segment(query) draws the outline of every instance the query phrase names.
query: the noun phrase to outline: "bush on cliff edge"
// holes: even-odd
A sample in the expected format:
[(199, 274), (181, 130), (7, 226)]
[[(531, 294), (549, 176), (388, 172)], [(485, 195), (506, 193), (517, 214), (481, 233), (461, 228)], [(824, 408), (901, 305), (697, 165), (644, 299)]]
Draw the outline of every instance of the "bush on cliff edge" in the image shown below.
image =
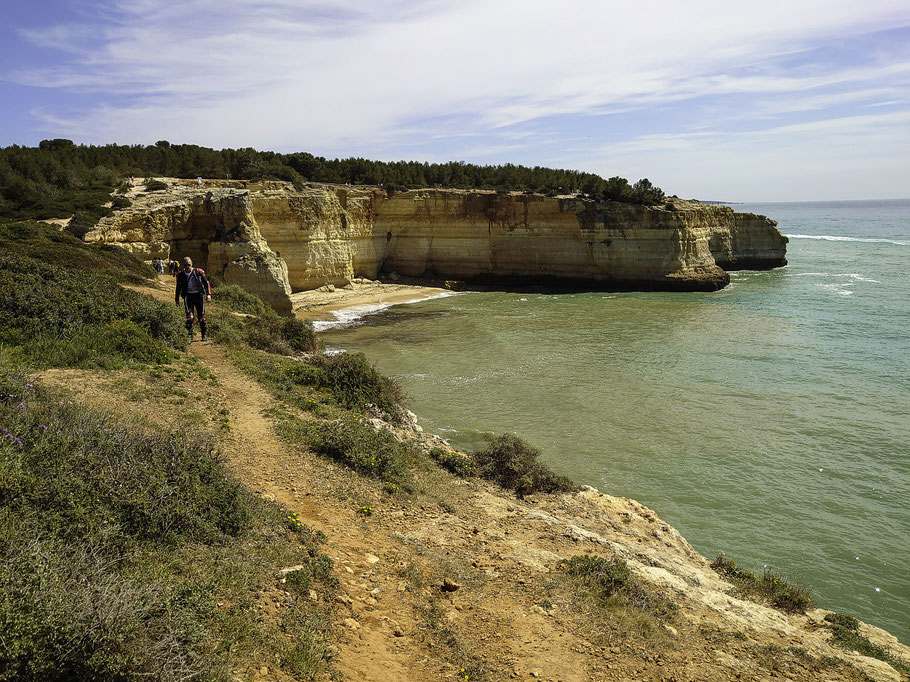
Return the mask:
[(567, 477), (556, 474), (539, 460), (540, 451), (513, 434), (505, 434), (488, 438), (489, 444), (486, 448), (474, 452), (473, 457), (477, 464), (479, 476), (492, 481), (507, 489), (514, 491), (519, 498), (537, 492), (551, 493), (558, 492), (569, 492), (577, 490), (578, 486)]

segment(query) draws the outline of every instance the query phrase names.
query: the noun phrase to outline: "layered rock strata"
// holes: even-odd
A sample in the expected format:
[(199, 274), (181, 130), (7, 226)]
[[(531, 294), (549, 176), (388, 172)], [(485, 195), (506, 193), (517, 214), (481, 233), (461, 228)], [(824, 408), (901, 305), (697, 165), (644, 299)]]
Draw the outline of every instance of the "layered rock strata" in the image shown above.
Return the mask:
[(173, 181), (168, 191), (138, 196), (132, 207), (102, 221), (85, 239), (118, 244), (145, 258), (189, 256), (226, 282), (235, 283), (262, 297), (281, 312), (290, 312), (290, 292), (330, 285), (343, 286), (356, 277), (374, 278), (393, 272), (412, 278), (519, 281), (608, 288), (712, 291), (729, 283), (728, 269), (777, 267), (786, 264), (786, 239), (769, 218), (691, 201), (675, 200), (664, 207), (646, 207), (578, 198), (459, 190), (413, 190), (396, 194), (373, 188), (313, 184), (298, 192), (285, 183), (218, 183), (220, 187), (198, 187)]

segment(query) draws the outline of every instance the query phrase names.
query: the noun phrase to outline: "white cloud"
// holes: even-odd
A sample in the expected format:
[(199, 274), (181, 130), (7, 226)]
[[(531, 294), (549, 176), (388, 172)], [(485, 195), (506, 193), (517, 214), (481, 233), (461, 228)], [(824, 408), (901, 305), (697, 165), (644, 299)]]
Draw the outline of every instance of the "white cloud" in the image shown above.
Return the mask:
[[(393, 157), (419, 134), (425, 139), (450, 140), (462, 134), (514, 135), (465, 149), (510, 151), (518, 133), (510, 128), (546, 117), (602, 114), (720, 95), (796, 95), (834, 87), (896, 100), (906, 88), (910, 60), (899, 56), (877, 65), (821, 64), (796, 72), (774, 64), (773, 59), (862, 32), (910, 24), (910, 6), (902, 0), (802, 0), (785, 3), (751, 0), (731, 6), (711, 0), (660, 3), (644, 8), (598, 0), (580, 0), (558, 3), (536, 0), (385, 2), (266, 0), (187, 0), (180, 3), (116, 0), (109, 14), (112, 20), (95, 27), (89, 40), (83, 27), (54, 27), (25, 34), (37, 45), (64, 44), (73, 56), (64, 66), (42, 70), (21, 70), (12, 75), (18, 82), (97, 95), (100, 104), (88, 111), (43, 113), (48, 131), (89, 141), (148, 142), (163, 138), (215, 146), (244, 146), (334, 154), (380, 154)], [(863, 97), (846, 92), (824, 92), (756, 103), (756, 116), (824, 108)], [(459, 130), (451, 130), (453, 117), (461, 121)]]
[[(683, 134), (649, 135), (598, 150), (590, 156), (589, 162), (594, 169), (621, 167), (632, 177), (647, 177), (681, 196), (717, 200), (771, 201), (796, 200), (886, 198), (906, 196), (910, 166), (904, 154), (894, 151), (910, 149), (910, 110), (891, 113), (852, 116), (743, 132), (704, 132)], [(713, 178), (710, 190), (702, 182), (707, 175)]]

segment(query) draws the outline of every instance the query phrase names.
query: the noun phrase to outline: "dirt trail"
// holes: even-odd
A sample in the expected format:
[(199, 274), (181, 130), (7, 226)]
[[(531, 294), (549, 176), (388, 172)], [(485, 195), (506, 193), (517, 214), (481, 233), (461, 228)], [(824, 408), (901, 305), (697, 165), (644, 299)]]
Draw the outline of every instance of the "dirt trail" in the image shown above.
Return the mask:
[[(391, 583), (394, 578), (379, 575), (376, 567), (377, 537), (361, 532), (356, 524), (343, 522), (338, 510), (324, 507), (315, 500), (300, 459), (274, 436), (273, 423), (262, 413), (278, 403), (257, 382), (237, 369), (216, 345), (196, 342), (189, 349), (217, 378), (229, 408), (236, 447), (225, 448), (228, 464), (237, 476), (261, 495), (297, 512), (307, 525), (327, 533), (329, 537), (327, 552), (337, 560), (337, 575), (344, 586), (340, 600), (342, 606), (350, 602), (352, 614), (346, 607), (339, 610), (339, 617), (345, 620), (356, 614), (361, 625), (355, 630), (348, 628), (336, 665), (350, 680), (432, 680), (431, 675), (394, 634), (395, 628), (408, 619), (391, 600), (380, 602), (373, 598), (362, 599), (362, 574), (371, 571), (376, 583)], [(353, 583), (356, 588), (351, 595), (345, 593)]]

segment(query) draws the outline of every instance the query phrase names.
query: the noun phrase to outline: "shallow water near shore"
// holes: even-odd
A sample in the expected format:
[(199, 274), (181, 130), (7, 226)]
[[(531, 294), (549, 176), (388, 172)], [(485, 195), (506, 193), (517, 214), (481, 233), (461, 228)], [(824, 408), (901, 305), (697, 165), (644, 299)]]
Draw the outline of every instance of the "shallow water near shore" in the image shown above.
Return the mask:
[(910, 643), (910, 250), (910, 201), (735, 205), (734, 209), (768, 214), (790, 238), (787, 268), (764, 272), (734, 272), (730, 287), (715, 293), (474, 293), (395, 307), (322, 335), (330, 347), (363, 351), (384, 372), (401, 380), (424, 427), (469, 450), (482, 443), (484, 433), (515, 432), (541, 449), (552, 468), (610, 494), (632, 497), (652, 508), (709, 558), (721, 552), (756, 571), (767, 565), (809, 585), (822, 606), (857, 615)]

